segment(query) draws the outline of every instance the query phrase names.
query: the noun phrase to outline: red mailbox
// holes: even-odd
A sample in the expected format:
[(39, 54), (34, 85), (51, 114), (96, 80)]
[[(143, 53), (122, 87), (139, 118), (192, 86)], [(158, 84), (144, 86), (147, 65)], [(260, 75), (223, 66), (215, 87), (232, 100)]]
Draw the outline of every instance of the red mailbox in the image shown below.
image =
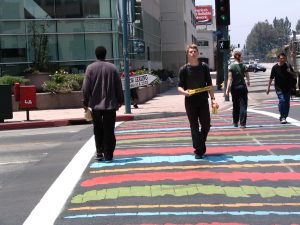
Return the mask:
[(35, 109), (36, 107), (36, 87), (33, 85), (29, 85), (31, 86), (20, 86), (20, 96), (19, 109)]

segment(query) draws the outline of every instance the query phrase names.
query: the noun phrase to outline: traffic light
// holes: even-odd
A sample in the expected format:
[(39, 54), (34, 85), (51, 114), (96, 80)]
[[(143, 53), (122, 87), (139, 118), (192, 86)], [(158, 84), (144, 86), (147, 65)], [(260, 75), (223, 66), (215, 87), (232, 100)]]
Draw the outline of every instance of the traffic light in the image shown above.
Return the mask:
[(216, 24), (219, 25), (227, 26), (230, 25), (230, 0), (215, 0), (216, 19)]

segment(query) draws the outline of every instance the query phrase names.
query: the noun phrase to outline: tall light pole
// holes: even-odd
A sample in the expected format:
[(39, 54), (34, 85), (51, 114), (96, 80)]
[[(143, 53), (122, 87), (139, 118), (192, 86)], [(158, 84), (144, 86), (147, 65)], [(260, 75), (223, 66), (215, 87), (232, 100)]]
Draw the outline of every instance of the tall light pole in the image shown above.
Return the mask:
[(122, 7), (123, 33), (123, 47), (124, 67), (124, 72), (125, 78), (124, 82), (125, 90), (125, 113), (130, 114), (131, 112), (131, 107), (130, 109), (131, 104), (130, 95), (130, 87), (129, 72), (128, 45), (128, 34), (127, 8), (127, 0), (122, 0)]

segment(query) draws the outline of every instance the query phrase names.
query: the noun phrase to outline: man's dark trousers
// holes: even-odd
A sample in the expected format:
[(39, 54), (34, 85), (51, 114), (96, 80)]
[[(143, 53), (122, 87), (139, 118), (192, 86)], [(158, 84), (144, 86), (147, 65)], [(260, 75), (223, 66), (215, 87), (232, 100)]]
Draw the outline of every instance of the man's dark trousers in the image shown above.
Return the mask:
[(246, 124), (247, 116), (248, 94), (248, 91), (246, 86), (245, 84), (243, 85), (236, 85), (231, 87), (231, 91), (233, 106), (233, 123), (238, 123), (240, 120), (240, 125), (243, 126), (247, 125)]
[(111, 160), (113, 157), (113, 153), (115, 149), (116, 144), (116, 140), (114, 130), (115, 130), (116, 114), (116, 110), (93, 110), (93, 119), (94, 133), (97, 152), (97, 154), (104, 153), (105, 160)]
[[(201, 101), (196, 102), (190, 101), (186, 98), (185, 104), (186, 112), (189, 120), (191, 131), (193, 146), (194, 150), (195, 148), (195, 153), (199, 154), (200, 155), (204, 155), (206, 151), (206, 144), (205, 144), (209, 130), (210, 130), (210, 121), (211, 121), (210, 117), (209, 104), (207, 99), (201, 99)], [(199, 129), (199, 122), (201, 126), (201, 132)]]

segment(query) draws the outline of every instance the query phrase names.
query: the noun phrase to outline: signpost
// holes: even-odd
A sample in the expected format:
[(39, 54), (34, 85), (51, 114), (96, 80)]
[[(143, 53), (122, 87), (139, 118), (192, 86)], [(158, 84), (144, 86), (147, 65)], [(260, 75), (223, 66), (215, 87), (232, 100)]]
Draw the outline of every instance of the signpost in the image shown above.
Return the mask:
[[(129, 78), (130, 82), (130, 89), (142, 86), (145, 86), (151, 84), (155, 79), (156, 81), (157, 77), (150, 74), (141, 74), (143, 75), (139, 75), (133, 76)], [(125, 80), (126, 79), (122, 78), (122, 85), (124, 91), (125, 89)]]

